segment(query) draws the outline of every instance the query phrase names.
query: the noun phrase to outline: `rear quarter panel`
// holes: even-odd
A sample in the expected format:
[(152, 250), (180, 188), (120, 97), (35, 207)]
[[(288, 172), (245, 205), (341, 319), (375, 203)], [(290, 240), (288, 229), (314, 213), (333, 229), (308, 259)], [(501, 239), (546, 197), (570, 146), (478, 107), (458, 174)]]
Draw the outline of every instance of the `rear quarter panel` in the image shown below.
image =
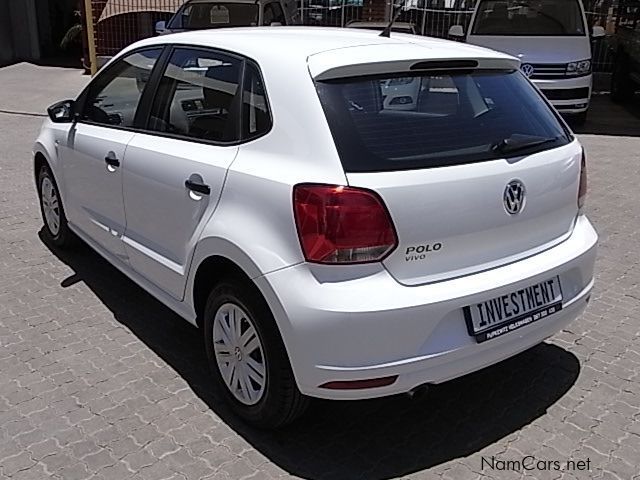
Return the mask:
[(273, 122), (271, 130), (265, 135), (240, 146), (237, 157), (229, 169), (217, 210), (206, 225), (196, 248), (190, 274), (192, 290), (193, 277), (200, 263), (210, 256), (221, 255), (237, 263), (249, 277), (254, 278), (304, 261), (294, 221), (292, 197), (294, 185), (301, 183), (318, 183), (346, 185), (346, 178), (312, 79), (306, 67), (282, 69), (278, 60), (279, 52), (265, 53), (265, 61), (260, 64)]

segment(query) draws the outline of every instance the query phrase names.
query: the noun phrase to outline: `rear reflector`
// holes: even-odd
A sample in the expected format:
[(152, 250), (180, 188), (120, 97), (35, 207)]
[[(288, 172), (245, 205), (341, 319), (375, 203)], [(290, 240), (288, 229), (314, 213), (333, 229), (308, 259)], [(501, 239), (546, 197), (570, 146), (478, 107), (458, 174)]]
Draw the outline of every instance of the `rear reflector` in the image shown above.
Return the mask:
[(587, 176), (586, 155), (583, 149), (581, 164), (580, 177), (578, 200), (578, 205), (579, 209), (583, 208), (585, 204), (588, 187), (587, 186)]
[(336, 381), (328, 382), (319, 386), (321, 388), (336, 390), (344, 390), (367, 389), (387, 386), (392, 384), (397, 380), (398, 375), (372, 379), (348, 381)]
[(303, 253), (308, 262), (328, 264), (350, 264), (382, 261), (397, 245), (397, 236), (388, 212), (381, 199), (377, 194), (369, 190), (344, 186), (309, 184), (302, 184), (294, 187), (294, 213), (296, 225)]

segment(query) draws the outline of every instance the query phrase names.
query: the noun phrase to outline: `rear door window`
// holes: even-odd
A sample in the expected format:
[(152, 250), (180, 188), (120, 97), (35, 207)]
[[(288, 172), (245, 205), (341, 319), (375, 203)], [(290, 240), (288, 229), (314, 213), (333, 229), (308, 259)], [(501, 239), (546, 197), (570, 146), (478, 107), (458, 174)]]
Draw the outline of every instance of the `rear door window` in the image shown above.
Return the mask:
[(383, 171), (434, 167), (483, 161), (533, 153), (567, 144), (571, 141), (570, 135), (536, 89), (517, 71), (480, 72), (405, 74), (317, 82), (316, 87), (336, 145), (346, 171), (351, 172)]
[(151, 130), (195, 139), (226, 143), (239, 140), (239, 125), (238, 114), (240, 98), (238, 94), (242, 60), (222, 53), (186, 48), (177, 48), (173, 52), (159, 85), (151, 110), (148, 127)]

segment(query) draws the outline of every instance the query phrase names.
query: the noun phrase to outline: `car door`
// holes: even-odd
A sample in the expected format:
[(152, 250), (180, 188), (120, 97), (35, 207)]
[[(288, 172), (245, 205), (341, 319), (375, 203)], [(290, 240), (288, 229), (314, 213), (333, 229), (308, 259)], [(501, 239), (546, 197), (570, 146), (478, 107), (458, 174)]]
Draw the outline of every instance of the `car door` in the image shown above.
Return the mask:
[(241, 58), (211, 50), (182, 47), (174, 49), (160, 78), (149, 116), (146, 133), (137, 133), (128, 145), (124, 173), (123, 192), (127, 218), (127, 225), (124, 241), (132, 267), (140, 274), (176, 299), (183, 299), (186, 275), (194, 247), (205, 223), (211, 217), (220, 196), (227, 170), (238, 152), (240, 99), (239, 86), (243, 63)]
[(69, 222), (82, 233), (112, 255), (126, 262), (126, 253), (121, 239), (125, 229), (125, 217), (122, 193), (122, 168), (126, 147), (133, 137), (136, 124), (136, 114), (145, 87), (162, 48), (153, 48), (132, 53), (117, 61), (95, 79), (79, 99), (79, 119), (70, 129), (66, 144), (61, 150), (66, 192), (66, 209)]

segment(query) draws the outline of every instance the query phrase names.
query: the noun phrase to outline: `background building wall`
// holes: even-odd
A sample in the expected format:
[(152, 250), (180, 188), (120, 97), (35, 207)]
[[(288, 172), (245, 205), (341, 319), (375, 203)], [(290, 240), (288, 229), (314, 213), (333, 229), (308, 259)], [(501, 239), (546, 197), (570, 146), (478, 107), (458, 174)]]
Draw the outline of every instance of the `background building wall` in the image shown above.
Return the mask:
[(14, 61), (15, 57), (13, 42), (13, 31), (11, 21), (9, 4), (10, 0), (0, 0), (0, 65), (7, 64)]
[(38, 21), (35, 0), (0, 0), (0, 64), (5, 64), (20, 60), (32, 60), (40, 58), (40, 51), (38, 29)]
[[(71, 53), (60, 48), (61, 39), (72, 25), (80, 22), (80, 18), (74, 12), (79, 4), (79, 0), (0, 0), (0, 65), (4, 65), (18, 61), (36, 61), (58, 59)], [(78, 43), (81, 44), (81, 37), (78, 37)], [(75, 55), (77, 58), (78, 65), (80, 55)]]
[(13, 47), (15, 59), (36, 60), (40, 58), (40, 52), (37, 15), (36, 9), (35, 0), (9, 0), (9, 17), (12, 25)]

